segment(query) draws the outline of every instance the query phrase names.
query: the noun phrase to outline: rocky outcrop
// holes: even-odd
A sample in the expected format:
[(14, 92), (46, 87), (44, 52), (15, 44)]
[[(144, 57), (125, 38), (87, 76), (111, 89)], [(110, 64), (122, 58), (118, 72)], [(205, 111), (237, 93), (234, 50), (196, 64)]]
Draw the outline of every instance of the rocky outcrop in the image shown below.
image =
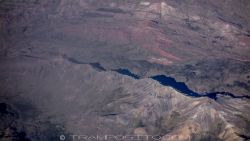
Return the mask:
[[(144, 135), (143, 137), (150, 135), (151, 140), (171, 141), (176, 140), (225, 140), (229, 141), (238, 140), (249, 140), (249, 124), (249, 85), (250, 79), (249, 66), (249, 1), (212, 0), (206, 1), (153, 0), (143, 1), (128, 0), (124, 1), (102, 0), (36, 0), (32, 1), (0, 0), (0, 121), (0, 140), (68, 140), (79, 139), (97, 135)], [(192, 97), (169, 86), (165, 86), (149, 77), (161, 75), (174, 77), (177, 82), (183, 82), (189, 88), (198, 93), (227, 92), (234, 95), (219, 94), (216, 101), (207, 97)]]
[[(23, 74), (13, 73), (14, 70), (8, 72), (2, 71), (6, 76), (13, 76), (8, 79), (8, 83), (15, 84), (15, 78), (19, 80), (23, 84), (18, 87), (14, 85), (10, 87), (8, 91), (12, 94), (11, 89), (18, 90), (22, 90), (22, 92), (9, 100), (10, 103), (19, 104), (21, 99), (27, 99), (25, 100), (37, 109), (34, 111), (21, 105), (14, 108), (22, 112), (18, 113), (25, 119), (22, 119), (24, 125), (23, 129), (30, 140), (39, 140), (38, 136), (33, 136), (34, 132), (42, 132), (43, 124), (45, 119), (49, 120), (52, 124), (56, 123), (65, 127), (64, 132), (75, 134), (82, 134), (90, 136), (97, 135), (102, 135), (139, 134), (160, 136), (162, 141), (169, 140), (199, 140), (203, 139), (218, 140), (244, 140), (237, 134), (247, 134), (243, 128), (238, 127), (237, 122), (244, 122), (244, 115), (248, 114), (245, 106), (238, 106), (237, 101), (246, 106), (248, 101), (243, 99), (235, 99), (235, 104), (232, 103), (230, 98), (219, 98), (216, 102), (207, 98), (198, 98), (194, 99), (184, 95), (171, 88), (164, 86), (149, 78), (141, 79), (136, 79), (132, 77), (120, 74), (114, 71), (99, 71), (87, 64), (75, 64), (65, 59), (59, 65), (57, 61), (42, 61), (39, 63), (34, 63), (40, 60), (34, 60), (29, 64), (38, 64), (34, 65), (25, 64), (26, 61), (14, 64), (22, 66)], [(28, 125), (30, 120), (39, 121), (42, 123), (36, 123), (40, 128), (30, 131)], [(238, 119), (236, 121), (235, 113), (233, 109), (238, 109), (237, 115)], [(53, 137), (59, 137), (61, 132), (56, 132)], [(9, 65), (4, 67), (10, 70), (12, 65)], [(231, 103), (229, 108), (226, 102)], [(70, 134), (66, 138), (71, 139)], [(32, 82), (38, 80), (36, 84)], [(243, 126), (249, 124), (247, 122)]]

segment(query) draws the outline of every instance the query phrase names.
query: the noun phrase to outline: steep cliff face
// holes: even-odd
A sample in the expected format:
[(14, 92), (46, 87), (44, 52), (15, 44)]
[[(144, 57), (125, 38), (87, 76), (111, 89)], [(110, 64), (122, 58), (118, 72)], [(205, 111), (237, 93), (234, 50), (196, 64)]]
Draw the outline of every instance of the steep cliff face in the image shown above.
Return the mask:
[[(0, 131), (0, 139), (7, 140), (96, 140), (96, 135), (100, 135), (102, 139), (115, 140), (122, 135), (132, 140), (159, 140), (163, 141), (210, 140), (225, 140), (229, 141), (249, 139), (250, 115), (249, 111), (250, 73), (250, 22), (250, 3), (246, 0), (239, 1), (219, 0), (197, 1), (161, 0), (135, 1), (131, 0), (122, 1), (106, 0), (32, 0), (0, 0), (0, 116), (1, 120)], [(173, 85), (165, 85), (152, 78), (159, 75), (168, 76), (175, 79), (176, 84), (181, 84), (199, 95), (196, 97), (181, 91)], [(216, 99), (205, 95), (209, 93), (217, 93)]]

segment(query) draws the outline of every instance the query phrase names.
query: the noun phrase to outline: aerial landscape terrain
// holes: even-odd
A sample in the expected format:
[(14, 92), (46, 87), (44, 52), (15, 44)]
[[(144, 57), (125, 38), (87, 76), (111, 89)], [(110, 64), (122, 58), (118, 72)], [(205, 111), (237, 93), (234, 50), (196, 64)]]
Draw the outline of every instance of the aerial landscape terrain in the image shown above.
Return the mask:
[(250, 141), (250, 0), (245, 0), (0, 0), (0, 141)]

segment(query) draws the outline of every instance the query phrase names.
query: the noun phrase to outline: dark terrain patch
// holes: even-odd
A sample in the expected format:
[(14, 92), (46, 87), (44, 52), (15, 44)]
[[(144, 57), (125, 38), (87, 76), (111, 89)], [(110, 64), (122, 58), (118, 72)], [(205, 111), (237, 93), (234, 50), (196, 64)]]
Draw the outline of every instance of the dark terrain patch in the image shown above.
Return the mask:
[(119, 8), (98, 8), (97, 11), (108, 12), (113, 13), (126, 14), (127, 12)]

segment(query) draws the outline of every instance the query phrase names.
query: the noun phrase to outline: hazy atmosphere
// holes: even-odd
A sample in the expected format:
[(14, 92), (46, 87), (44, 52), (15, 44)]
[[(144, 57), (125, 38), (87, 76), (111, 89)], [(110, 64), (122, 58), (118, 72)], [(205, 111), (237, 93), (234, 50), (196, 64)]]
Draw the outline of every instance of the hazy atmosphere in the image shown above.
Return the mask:
[(0, 0), (0, 141), (250, 141), (250, 0), (125, 0)]

